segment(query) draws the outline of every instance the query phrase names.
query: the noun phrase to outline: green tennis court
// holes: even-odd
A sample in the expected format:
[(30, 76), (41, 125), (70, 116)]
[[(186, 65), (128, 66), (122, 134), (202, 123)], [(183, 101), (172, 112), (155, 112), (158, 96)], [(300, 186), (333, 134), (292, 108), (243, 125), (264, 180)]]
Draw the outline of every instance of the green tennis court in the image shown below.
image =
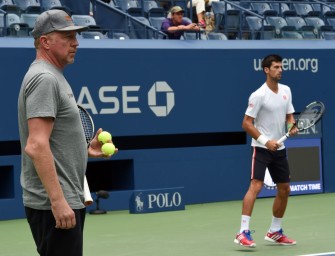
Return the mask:
[[(93, 256), (199, 256), (262, 255), (266, 256), (335, 255), (334, 229), (335, 231), (334, 211), (335, 193), (327, 194), (296, 196), (291, 196), (283, 225), (285, 233), (298, 241), (296, 246), (282, 246), (271, 244), (263, 239), (271, 221), (272, 198), (257, 199), (250, 227), (256, 231), (253, 236), (257, 244), (255, 249), (246, 249), (233, 243), (234, 238), (240, 224), (241, 201), (235, 201), (203, 204), (199, 205), (187, 205), (185, 211), (179, 211), (144, 214), (130, 214), (126, 211), (117, 211), (109, 212), (105, 215), (87, 215), (85, 234), (84, 256)], [(0, 222), (0, 234), (1, 246), (0, 255), (7, 256), (24, 256), (37, 255), (28, 225), (24, 219)]]

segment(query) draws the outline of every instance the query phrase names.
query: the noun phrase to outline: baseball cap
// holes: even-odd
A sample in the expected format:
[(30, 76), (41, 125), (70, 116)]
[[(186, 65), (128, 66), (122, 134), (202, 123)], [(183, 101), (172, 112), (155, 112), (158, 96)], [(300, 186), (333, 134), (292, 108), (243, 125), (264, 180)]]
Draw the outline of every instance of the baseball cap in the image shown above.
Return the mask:
[(34, 38), (38, 38), (43, 35), (56, 31), (75, 31), (79, 32), (84, 30), (88, 30), (86, 26), (75, 26), (71, 18), (65, 11), (61, 10), (53, 9), (55, 10), (48, 10), (40, 14), (36, 20), (34, 28), (32, 32), (32, 34)]
[(175, 6), (171, 8), (170, 12), (173, 13), (183, 12), (184, 14), (184, 10), (179, 6)]

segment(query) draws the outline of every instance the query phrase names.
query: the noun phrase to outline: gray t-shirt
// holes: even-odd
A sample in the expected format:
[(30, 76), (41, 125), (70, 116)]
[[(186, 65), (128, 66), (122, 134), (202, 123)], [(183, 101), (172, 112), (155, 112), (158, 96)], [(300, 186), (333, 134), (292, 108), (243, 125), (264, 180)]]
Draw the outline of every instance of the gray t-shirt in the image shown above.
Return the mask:
[(21, 183), (23, 190), (23, 202), (25, 206), (35, 209), (46, 210), (52, 208), (47, 194), (38, 176), (35, 168), (31, 159), (24, 151), (27, 143), (28, 133), (28, 127), (27, 123), (28, 119), (38, 117), (54, 117), (54, 125), (50, 140), (50, 145), (54, 158), (57, 174), (65, 197), (67, 201), (72, 209), (79, 209), (84, 208), (84, 200), (83, 189), (84, 177), (87, 165), (87, 146), (78, 110), (71, 87), (65, 79), (61, 70), (43, 60), (33, 61), (23, 80), (18, 101), (18, 119), (22, 154), (21, 177)]

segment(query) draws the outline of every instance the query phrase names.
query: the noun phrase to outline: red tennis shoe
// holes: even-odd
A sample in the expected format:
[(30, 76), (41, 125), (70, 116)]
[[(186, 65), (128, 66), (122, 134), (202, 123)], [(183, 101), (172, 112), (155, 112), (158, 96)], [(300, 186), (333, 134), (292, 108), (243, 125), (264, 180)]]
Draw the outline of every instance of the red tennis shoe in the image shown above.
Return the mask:
[(245, 247), (256, 247), (256, 244), (253, 239), (249, 230), (245, 230), (241, 233), (237, 234), (235, 240), (233, 241), (237, 244), (241, 245)]
[(271, 242), (276, 243), (283, 245), (295, 245), (296, 243), (296, 241), (288, 238), (288, 237), (283, 234), (283, 230), (281, 228), (280, 230), (272, 233), (273, 232), (268, 232), (266, 235), (264, 239)]

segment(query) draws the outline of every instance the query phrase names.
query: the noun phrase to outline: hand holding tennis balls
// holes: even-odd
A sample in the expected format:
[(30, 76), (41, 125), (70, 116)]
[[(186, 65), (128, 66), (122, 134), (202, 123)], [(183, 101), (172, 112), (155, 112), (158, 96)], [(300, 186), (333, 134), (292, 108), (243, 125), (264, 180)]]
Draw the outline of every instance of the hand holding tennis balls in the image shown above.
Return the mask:
[(105, 143), (101, 148), (102, 152), (107, 156), (112, 155), (115, 153), (115, 149), (116, 149), (113, 143)]
[(102, 131), (98, 136), (99, 143), (100, 141), (103, 145), (104, 144), (112, 140), (112, 135), (108, 132), (106, 131)]

